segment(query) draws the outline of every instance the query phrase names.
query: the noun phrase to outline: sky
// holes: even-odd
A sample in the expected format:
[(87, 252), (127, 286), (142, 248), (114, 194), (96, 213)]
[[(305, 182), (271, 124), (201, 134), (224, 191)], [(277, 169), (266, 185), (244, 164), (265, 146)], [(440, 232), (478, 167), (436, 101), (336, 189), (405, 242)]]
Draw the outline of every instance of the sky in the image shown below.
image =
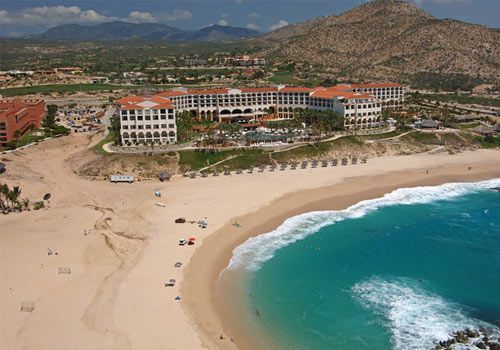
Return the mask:
[[(61, 0), (57, 1), (47, 0), (0, 0), (0, 36), (16, 37), (31, 34), (40, 33), (56, 25), (73, 23), (93, 25), (108, 21), (120, 20), (137, 23), (161, 23), (188, 30), (195, 30), (211, 24), (228, 25), (253, 29), (264, 32), (319, 16), (339, 14), (363, 3), (368, 0), (182, 0)], [(454, 18), (468, 22), (500, 28), (500, 0), (410, 0), (415, 4), (438, 18)]]

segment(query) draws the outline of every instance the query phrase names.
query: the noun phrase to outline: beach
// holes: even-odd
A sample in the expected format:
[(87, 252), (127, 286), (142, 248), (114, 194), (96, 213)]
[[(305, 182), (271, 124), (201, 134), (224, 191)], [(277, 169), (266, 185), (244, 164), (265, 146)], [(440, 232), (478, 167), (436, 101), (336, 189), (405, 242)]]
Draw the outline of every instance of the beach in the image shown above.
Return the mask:
[[(491, 150), (469, 151), (455, 155), (429, 154), (369, 159), (367, 164), (268, 173), (270, 172), (192, 179), (177, 177), (169, 183), (150, 181), (130, 184), (116, 184), (79, 178), (72, 170), (69, 160), (92, 143), (85, 136), (73, 135), (67, 138), (52, 140), (13, 154), (6, 155), (9, 173), (0, 177), (0, 182), (21, 186), (24, 195), (37, 199), (49, 191), (52, 195), (49, 209), (2, 216), (0, 240), (1, 287), (0, 296), (0, 345), (9, 349), (99, 348), (112, 349), (250, 349), (253, 345), (239, 325), (228, 318), (228, 305), (220, 302), (225, 295), (216, 291), (216, 281), (221, 271), (227, 266), (233, 250), (249, 237), (271, 231), (291, 216), (315, 210), (343, 209), (362, 200), (379, 197), (397, 188), (439, 184), (460, 181), (475, 181), (500, 177), (500, 152)], [(196, 224), (177, 224), (173, 222), (179, 216), (193, 221), (206, 220), (209, 226), (203, 229)], [(34, 312), (20, 312), (21, 302), (34, 302)], [(178, 246), (178, 240), (196, 237), (195, 246)], [(71, 275), (59, 274), (58, 267), (71, 267)], [(164, 282), (176, 278), (176, 287), (165, 287)], [(161, 199), (155, 198), (154, 191), (162, 192)], [(174, 267), (174, 262), (182, 262), (182, 268)], [(47, 255), (48, 248), (59, 255)], [(156, 206), (159, 200), (165, 207)]]

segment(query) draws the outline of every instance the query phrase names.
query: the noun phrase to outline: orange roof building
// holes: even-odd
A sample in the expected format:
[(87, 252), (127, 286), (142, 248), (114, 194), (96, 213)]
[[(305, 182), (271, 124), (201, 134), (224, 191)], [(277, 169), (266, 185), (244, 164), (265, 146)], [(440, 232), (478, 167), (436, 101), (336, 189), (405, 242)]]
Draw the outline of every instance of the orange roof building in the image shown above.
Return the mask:
[(45, 101), (42, 99), (33, 100), (13, 99), (7, 100), (0, 100), (0, 146), (4, 147), (10, 141), (14, 141), (23, 135), (29, 130), (33, 128), (38, 128), (41, 126), (41, 122), (45, 114)]
[(400, 102), (404, 100), (404, 90), (401, 85), (390, 83), (344, 84), (328, 87), (271, 86), (263, 87), (186, 89), (181, 88), (160, 92), (152, 96), (142, 97), (133, 95), (118, 99), (122, 124), (122, 139), (126, 144), (147, 143), (171, 143), (177, 141), (176, 118), (178, 113), (187, 112), (200, 120), (223, 122), (251, 123), (262, 120), (271, 120), (292, 119), (297, 109), (328, 110), (337, 112), (345, 118), (345, 128), (367, 128), (379, 126), (381, 122), (382, 103), (391, 100)]

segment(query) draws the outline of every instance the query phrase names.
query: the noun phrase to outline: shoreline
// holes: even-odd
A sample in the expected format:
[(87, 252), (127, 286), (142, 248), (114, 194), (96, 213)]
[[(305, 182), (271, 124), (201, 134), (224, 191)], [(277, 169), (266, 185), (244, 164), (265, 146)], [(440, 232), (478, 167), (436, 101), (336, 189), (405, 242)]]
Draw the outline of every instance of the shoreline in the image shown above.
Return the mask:
[[(185, 278), (181, 288), (181, 293), (187, 301), (184, 308), (193, 321), (201, 337), (203, 344), (210, 349), (236, 349), (243, 350), (260, 348), (246, 332), (241, 321), (234, 317), (235, 308), (240, 312), (243, 308), (238, 296), (231, 290), (222, 290), (216, 286), (221, 272), (227, 267), (235, 248), (243, 243), (249, 238), (272, 231), (282, 224), (287, 218), (312, 211), (331, 210), (342, 210), (361, 201), (382, 197), (383, 195), (399, 188), (408, 188), (422, 186), (435, 186), (452, 182), (473, 182), (500, 177), (500, 167), (489, 164), (476, 164), (470, 171), (463, 165), (453, 165), (442, 166), (391, 172), (380, 175), (350, 177), (336, 184), (329, 186), (292, 192), (274, 200), (270, 203), (253, 212), (230, 220), (223, 227), (204, 239), (203, 246), (195, 251), (184, 273)], [(235, 220), (241, 224), (241, 228), (235, 228), (232, 224)], [(235, 277), (231, 275), (229, 283), (236, 284)], [(236, 305), (228, 304), (227, 300), (237, 300)], [(221, 334), (225, 337), (222, 341), (218, 338)], [(234, 343), (228, 339), (234, 338)]]
[[(493, 150), (468, 151), (452, 155), (444, 153), (375, 157), (365, 164), (281, 172), (268, 172), (196, 179), (178, 178), (169, 183), (141, 182), (133, 185), (94, 181), (78, 176), (74, 171), (81, 153), (93, 145), (93, 140), (82, 134), (73, 134), (69, 137), (53, 139), (22, 151), (4, 155), (9, 163), (9, 171), (0, 175), (0, 182), (22, 187), (22, 195), (32, 199), (41, 198), (48, 191), (52, 196), (49, 209), (5, 215), (0, 219), (3, 231), (0, 237), (0, 278), (4, 287), (0, 289), (0, 344), (9, 349), (102, 348), (122, 350), (141, 349), (233, 349), (245, 347), (245, 332), (232, 331), (232, 318), (223, 315), (225, 304), (220, 307), (212, 288), (220, 270), (226, 268), (234, 247), (244, 242), (251, 235), (270, 231), (288, 217), (318, 208), (334, 209), (366, 198), (368, 187), (375, 198), (395, 187), (417, 181), (448, 181), (500, 177), (500, 152)], [(176, 224), (174, 220), (181, 216), (193, 221), (206, 220), (209, 224), (206, 229), (194, 224)], [(196, 245), (180, 247), (178, 241), (190, 237), (196, 237)], [(34, 303), (34, 312), (19, 312), (24, 301)], [(161, 191), (164, 208), (157, 205), (156, 191)], [(70, 267), (71, 274), (58, 274), (59, 267)], [(164, 284), (171, 278), (177, 281), (176, 286), (166, 288)], [(201, 279), (191, 278), (192, 273), (208, 274)], [(236, 219), (243, 225), (238, 229), (231, 225)], [(175, 267), (174, 262), (182, 262), (182, 268)], [(212, 261), (198, 257), (211, 255)], [(47, 248), (59, 254), (48, 255)], [(374, 193), (377, 181), (380, 193)], [(226, 340), (218, 340), (222, 332)], [(198, 259), (203, 264), (197, 268)]]

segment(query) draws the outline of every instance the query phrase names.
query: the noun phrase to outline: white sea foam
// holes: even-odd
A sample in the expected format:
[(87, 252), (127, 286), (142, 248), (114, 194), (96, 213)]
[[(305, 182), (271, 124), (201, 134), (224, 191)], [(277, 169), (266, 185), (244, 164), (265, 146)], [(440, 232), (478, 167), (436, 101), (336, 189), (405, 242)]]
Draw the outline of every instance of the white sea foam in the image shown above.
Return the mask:
[[(488, 328), (493, 334), (498, 334), (499, 330), (490, 324), (467, 316), (461, 311), (459, 307), (445, 300), (439, 296), (428, 292), (402, 280), (396, 281), (388, 281), (378, 278), (373, 278), (369, 280), (355, 285), (352, 289), (353, 296), (364, 307), (371, 310), (384, 319), (385, 325), (391, 333), (391, 339), (395, 349), (414, 350), (432, 349), (438, 341), (447, 341), (454, 332), (470, 329), (477, 330), (481, 327)], [(471, 340), (470, 344), (456, 344), (454, 349), (479, 349), (474, 345), (475, 341)]]
[(321, 211), (311, 212), (289, 218), (275, 230), (249, 239), (235, 249), (227, 269), (245, 269), (251, 271), (257, 271), (263, 263), (271, 259), (276, 251), (281, 248), (309, 236), (323, 227), (347, 219), (359, 218), (382, 207), (393, 205), (403, 205), (422, 204), (440, 200), (449, 200), (468, 193), (484, 190), (500, 186), (500, 178), (474, 183), (450, 183), (437, 186), (430, 186), (398, 189), (379, 198), (360, 202), (344, 210), (336, 211)]

